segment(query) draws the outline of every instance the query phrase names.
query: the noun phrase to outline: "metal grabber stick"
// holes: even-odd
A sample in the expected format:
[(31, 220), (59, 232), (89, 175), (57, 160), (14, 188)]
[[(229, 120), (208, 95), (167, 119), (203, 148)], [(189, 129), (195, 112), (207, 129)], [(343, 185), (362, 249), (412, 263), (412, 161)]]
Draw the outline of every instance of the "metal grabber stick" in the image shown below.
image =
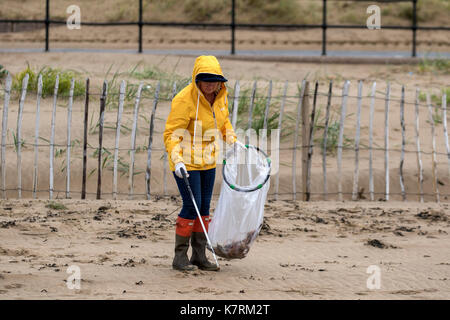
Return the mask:
[(188, 180), (186, 176), (186, 172), (182, 167), (181, 169), (181, 173), (183, 177), (185, 183), (187, 187), (191, 197), (193, 203), (204, 233), (206, 237), (208, 244), (210, 247), (216, 264), (219, 269), (220, 267), (217, 259), (212, 245), (209, 238), (204, 224), (200, 213), (195, 200), (193, 193)]

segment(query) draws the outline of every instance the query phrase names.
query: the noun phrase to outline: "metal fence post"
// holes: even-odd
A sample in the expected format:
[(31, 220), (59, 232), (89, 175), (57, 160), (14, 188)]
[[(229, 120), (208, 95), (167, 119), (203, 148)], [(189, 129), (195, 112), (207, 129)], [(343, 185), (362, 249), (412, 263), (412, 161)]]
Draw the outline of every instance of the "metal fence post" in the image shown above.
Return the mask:
[(45, 27), (45, 51), (48, 52), (49, 50), (49, 17), (50, 3), (49, 5), (50, 0), (46, 0), (46, 10)]
[(323, 0), (323, 7), (322, 32), (322, 56), (326, 56), (326, 38), (327, 20), (327, 5), (326, 0)]
[(142, 34), (143, 22), (142, 15), (143, 7), (142, 0), (139, 0), (139, 24), (138, 22), (139, 30), (139, 47), (138, 52), (141, 53), (142, 53)]
[(412, 0), (413, 4), (413, 14), (412, 19), (413, 17), (412, 26), (413, 37), (412, 42), (412, 57), (416, 57), (416, 40), (417, 22), (417, 0)]
[(231, 54), (234, 55), (235, 53), (235, 0), (232, 0), (231, 19)]

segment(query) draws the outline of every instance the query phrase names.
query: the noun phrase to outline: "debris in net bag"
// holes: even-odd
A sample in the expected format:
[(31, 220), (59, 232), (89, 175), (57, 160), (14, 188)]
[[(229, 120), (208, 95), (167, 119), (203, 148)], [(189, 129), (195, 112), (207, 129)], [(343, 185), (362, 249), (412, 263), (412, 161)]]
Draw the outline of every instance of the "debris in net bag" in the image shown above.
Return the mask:
[(227, 245), (222, 246), (219, 244), (214, 248), (214, 252), (218, 255), (224, 258), (231, 259), (240, 259), (244, 258), (247, 254), (250, 248), (251, 244), (258, 234), (259, 232), (255, 230), (248, 233), (246, 238), (240, 241), (237, 241)]
[(252, 244), (258, 235), (263, 223), (264, 207), (270, 183), (270, 160), (265, 153), (253, 146), (246, 146), (239, 144), (226, 153), (222, 173), (224, 177), (218, 202), (211, 221), (208, 234), (215, 254), (227, 259), (241, 259), (246, 257)]

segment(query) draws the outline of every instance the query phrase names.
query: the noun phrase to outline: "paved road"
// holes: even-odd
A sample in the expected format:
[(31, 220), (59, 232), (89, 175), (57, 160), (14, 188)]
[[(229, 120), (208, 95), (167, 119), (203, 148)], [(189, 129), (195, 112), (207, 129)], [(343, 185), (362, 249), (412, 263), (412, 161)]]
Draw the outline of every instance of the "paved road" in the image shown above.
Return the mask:
[[(301, 51), (287, 50), (236, 50), (236, 56), (256, 56), (265, 57), (269, 56), (292, 57), (320, 57), (322, 51), (318, 50), (305, 50)], [(407, 58), (411, 57), (411, 52), (401, 51), (328, 51), (327, 56), (332, 57), (340, 57), (377, 58)], [(171, 50), (167, 49), (165, 50), (144, 50), (143, 54), (170, 55), (192, 55), (196, 56), (205, 54), (209, 55), (224, 56), (231, 55), (229, 50), (181, 50), (177, 49)], [(72, 48), (52, 48), (50, 52), (77, 52), (100, 53), (136, 53), (136, 50), (126, 49), (94, 49)], [(44, 52), (44, 49), (38, 48), (0, 48), (0, 53)], [(427, 53), (418, 51), (417, 55), (421, 58), (443, 58), (450, 59), (450, 52), (445, 52), (441, 53), (431, 52)]]

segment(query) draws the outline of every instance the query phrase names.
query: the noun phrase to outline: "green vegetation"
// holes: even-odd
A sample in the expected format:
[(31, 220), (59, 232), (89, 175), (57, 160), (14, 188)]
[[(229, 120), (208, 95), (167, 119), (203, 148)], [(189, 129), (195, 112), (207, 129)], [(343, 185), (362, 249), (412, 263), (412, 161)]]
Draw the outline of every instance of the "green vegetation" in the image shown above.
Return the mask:
[[(295, 23), (299, 24), (306, 23), (322, 23), (322, 1), (288, 0), (271, 1), (261, 0), (236, 0), (236, 21), (240, 23), (269, 23), (286, 24)], [(209, 0), (171, 0), (163, 1), (164, 5), (158, 3), (160, 2), (147, 0), (145, 4), (144, 19), (151, 21), (163, 21), (216, 22), (229, 23), (231, 7), (231, 1)], [(332, 24), (365, 24), (368, 15), (365, 11), (370, 3), (358, 1), (328, 1), (327, 5), (328, 11), (328, 22)], [(433, 25), (448, 25), (448, 13), (450, 9), (450, 0), (418, 0), (418, 22)], [(382, 11), (382, 23), (391, 24), (410, 25), (412, 18), (412, 3), (378, 3)], [(137, 8), (133, 8), (131, 12), (128, 13), (132, 15)], [(116, 11), (120, 11), (121, 6), (117, 5)], [(122, 16), (126, 21), (128, 15)]]
[[(446, 0), (425, 0), (419, 0), (417, 4), (417, 19), (418, 23), (432, 22), (435, 17), (439, 16), (439, 12), (446, 13), (447, 17), (450, 9), (450, 1)], [(396, 8), (397, 9), (392, 13), (396, 13), (400, 17), (409, 21), (412, 21), (413, 17), (412, 3), (400, 3), (395, 6), (392, 4), (388, 5), (392, 8)]]
[[(102, 170), (105, 169), (110, 171), (114, 171), (114, 154), (110, 149), (106, 148), (102, 148)], [(129, 174), (130, 167), (130, 163), (125, 160), (121, 155), (117, 159), (117, 170), (121, 177)], [(98, 158), (98, 154), (99, 150), (97, 149), (92, 153), (91, 157)], [(144, 171), (140, 170), (141, 171), (135, 170), (133, 172), (133, 176), (138, 175), (144, 173)], [(148, 148), (139, 147), (136, 149), (136, 153), (141, 152)], [(97, 171), (97, 168), (93, 168), (88, 175), (89, 177)], [(128, 153), (129, 155), (131, 151), (129, 149)]]
[[(180, 60), (180, 58), (171, 71), (164, 70), (160, 67), (161, 63), (165, 60), (166, 56), (156, 65), (145, 65), (141, 62), (140, 62), (130, 70), (127, 74), (129, 77), (140, 80), (152, 80), (161, 82), (160, 93), (160, 97), (164, 97), (171, 98), (174, 84), (176, 82), (178, 91), (185, 86), (191, 81), (191, 77), (184, 77), (175, 73), (177, 67)], [(154, 95), (155, 87), (150, 90), (153, 97)]]
[(137, 80), (139, 81), (129, 81), (126, 85), (124, 101), (124, 108), (132, 108), (134, 107), (136, 95), (139, 87), (139, 83), (142, 82), (143, 86), (141, 93), (141, 99), (154, 99), (157, 81), (160, 81), (160, 88), (159, 95), (160, 99), (171, 99), (173, 92), (173, 86), (176, 81), (178, 91), (189, 83), (190, 78), (180, 76), (173, 71), (177, 68), (177, 63), (171, 72), (158, 67), (165, 58), (156, 65), (146, 65), (141, 61), (128, 71), (122, 72), (116, 71), (112, 74), (112, 69), (113, 65), (110, 66), (105, 75), (104, 79), (108, 81), (108, 95), (106, 103), (106, 109), (117, 108), (118, 104), (118, 95), (121, 81), (126, 79)]
[(210, 21), (214, 19), (217, 14), (223, 12), (228, 5), (225, 1), (221, 0), (200, 1), (196, 0), (188, 0), (184, 1), (183, 10), (184, 13), (189, 20), (195, 22), (199, 22)]
[(450, 59), (436, 58), (438, 59), (432, 59), (424, 58), (426, 59), (421, 60), (418, 67), (418, 72), (422, 74), (427, 73), (431, 73), (439, 75), (440, 74), (449, 75), (450, 73)]
[(42, 90), (42, 97), (52, 96), (54, 93), (54, 88), (57, 75), (59, 75), (58, 95), (68, 96), (70, 91), (71, 79), (75, 78), (74, 93), (74, 98), (80, 98), (84, 96), (85, 88), (84, 82), (81, 78), (81, 73), (73, 70), (63, 70), (46, 66), (42, 67), (40, 70), (36, 71), (31, 68), (29, 64), (27, 64), (27, 68), (13, 77), (12, 89), (17, 94), (19, 94), (22, 88), (22, 82), (26, 74), (29, 74), (28, 91), (37, 92), (39, 74), (41, 74), (43, 83)]
[[(129, 81), (126, 86), (124, 103), (124, 107), (133, 107), (139, 84), (142, 80), (144, 86), (141, 93), (141, 98), (153, 99), (155, 94), (156, 84), (159, 80), (161, 84), (159, 96), (163, 99), (170, 99), (172, 96), (173, 86), (176, 81), (178, 90), (189, 83), (191, 77), (184, 77), (179, 75), (174, 72), (177, 66), (176, 64), (172, 71), (164, 70), (157, 65), (144, 65), (141, 61), (128, 71), (122, 72), (116, 71), (112, 72), (113, 65), (110, 66), (103, 78), (108, 81), (108, 95), (106, 103), (106, 107), (112, 107), (117, 108), (118, 97), (120, 81), (129, 79), (138, 81)], [(15, 95), (19, 95), (22, 88), (22, 81), (27, 73), (29, 77), (27, 92), (37, 92), (39, 74), (41, 74), (43, 83), (42, 92), (42, 97), (44, 98), (53, 96), (57, 75), (59, 75), (59, 80), (58, 95), (62, 97), (68, 97), (72, 78), (75, 78), (74, 93), (74, 98), (84, 98), (85, 92), (85, 81), (82, 77), (84, 73), (73, 70), (66, 70), (44, 66), (39, 69), (33, 68), (28, 63), (26, 68), (13, 76), (12, 89)], [(0, 64), (0, 80), (8, 73)], [(96, 91), (92, 87), (91, 92)]]
[[(338, 147), (340, 126), (339, 115), (331, 110), (329, 118), (327, 133), (326, 148), (327, 154), (334, 155), (337, 153)], [(314, 139), (315, 143), (319, 145), (322, 153), (323, 153), (324, 144), (325, 142), (324, 138), (325, 124), (325, 115), (322, 117), (322, 108), (319, 107), (317, 110), (314, 123), (314, 131), (316, 138)], [(343, 139), (343, 148), (347, 148), (354, 145), (354, 140), (344, 134)]]
[[(328, 154), (333, 155), (337, 154), (339, 135), (340, 123), (339, 114), (331, 110), (328, 123), (326, 149)], [(252, 88), (246, 88), (240, 90), (239, 101), (238, 118), (236, 127), (241, 129), (246, 130), (250, 105), (251, 95)], [(252, 127), (259, 135), (259, 130), (263, 128), (264, 120), (264, 116), (267, 100), (266, 96), (259, 95), (257, 90), (254, 101), (252, 123)], [(316, 145), (320, 147), (322, 152), (325, 142), (323, 137), (325, 128), (325, 116), (323, 107), (317, 107), (314, 122), (314, 140)], [(269, 111), (268, 124), (268, 130), (267, 134), (270, 135), (271, 130), (278, 128), (278, 119), (280, 112), (280, 103), (276, 99), (272, 98)], [(283, 119), (281, 138), (285, 138), (293, 133), (295, 124), (295, 118), (288, 112), (284, 112)], [(343, 143), (343, 148), (348, 148), (354, 146), (354, 139), (344, 134)], [(234, 96), (233, 90), (229, 88), (230, 94), (230, 98)], [(301, 87), (299, 84), (298, 89), (300, 95)], [(260, 89), (259, 91), (265, 92), (268, 90)], [(230, 115), (232, 111), (230, 102)]]
[[(108, 84), (108, 93), (105, 106), (106, 109), (117, 108), (118, 106), (118, 96), (119, 94), (120, 82), (125, 79), (123, 78), (128, 74), (115, 71), (110, 78), (111, 70), (113, 66), (112, 64), (107, 71), (104, 78)], [(124, 97), (124, 108), (133, 107), (135, 99), (138, 89), (139, 85), (135, 83), (127, 83), (126, 85)], [(141, 97), (146, 97), (146, 94), (149, 94), (147, 89), (151, 86), (145, 82), (143, 88), (141, 92)], [(95, 127), (99, 126), (98, 119)]]
[[(445, 92), (446, 96), (447, 108), (449, 108), (450, 104), (450, 87), (445, 87), (441, 95), (431, 94), (430, 95), (431, 104), (435, 106), (433, 115), (432, 115), (435, 125), (441, 124), (443, 119), (442, 118), (442, 109), (441, 111), (442, 103), (442, 97)], [(427, 94), (423, 92), (419, 94), (419, 100), (423, 102), (426, 102), (427, 98), (426, 100)], [(429, 122), (428, 119), (427, 122)]]
[[(442, 96), (445, 92), (447, 99), (446, 97), (447, 104), (447, 108), (449, 108), (450, 98), (450, 87), (445, 87), (447, 88), (443, 89), (442, 95), (431, 94), (430, 97), (432, 104), (436, 104), (435, 105), (440, 107), (442, 104)], [(426, 93), (422, 92), (421, 94), (420, 92), (419, 99), (421, 101), (426, 101)]]
[(55, 210), (65, 210), (68, 208), (63, 204), (57, 202), (51, 201), (44, 207), (49, 208)]
[[(18, 140), (15, 132), (13, 130), (12, 134), (14, 143), (14, 149), (16, 153), (18, 150)], [(25, 140), (22, 138), (20, 142), (20, 145), (22, 149), (25, 148)]]
[[(307, 23), (314, 23), (321, 19), (321, 5), (312, 1), (282, 0), (276, 1), (254, 0), (241, 0), (236, 2), (236, 21), (240, 23), (253, 23), (284, 24)], [(186, 1), (172, 1), (171, 10), (176, 10), (176, 6), (181, 7), (183, 11), (181, 14), (185, 21), (194, 22), (220, 22), (225, 23), (229, 22), (231, 7), (230, 2), (218, 0), (190, 0)], [(308, 12), (308, 14), (303, 13)]]
[[(256, 0), (236, 0), (236, 21), (240, 23), (321, 23), (322, 15), (322, 1), (314, 0), (280, 0), (276, 1)], [(213, 0), (167, 0), (161, 1), (143, 0), (143, 21), (159, 22), (163, 21), (184, 22), (211, 22), (226, 23), (230, 22), (231, 1)], [(76, 2), (81, 8), (84, 21), (122, 22), (127, 21), (138, 21), (139, 0), (106, 0), (102, 1), (80, 0)], [(328, 22), (332, 24), (346, 23), (364, 24), (368, 16), (366, 10), (370, 3), (356, 0), (352, 1), (328, 1)], [(419, 24), (436, 25), (448, 25), (448, 13), (450, 9), (450, 0), (417, 0), (418, 20)], [(14, 0), (2, 0), (4, 10), (0, 9), (0, 15), (5, 19), (45, 19), (45, 1), (27, 1), (27, 5), (23, 7), (22, 2)], [(375, 3), (381, 7), (382, 24), (391, 24), (410, 25), (412, 17), (412, 2), (384, 3)], [(65, 20), (67, 16), (66, 9), (71, 3), (65, 0), (51, 2), (51, 18)]]
[(5, 78), (6, 78), (6, 77), (8, 73), (8, 72), (1, 64), (0, 66), (0, 81)]
[[(259, 136), (259, 130), (263, 129), (265, 112), (268, 97), (258, 94), (258, 89), (257, 89), (254, 100), (252, 118), (252, 128)], [(249, 108), (250, 110), (251, 88), (241, 89), (239, 96), (239, 100), (238, 117), (236, 127), (247, 131)], [(273, 98), (272, 98), (269, 109), (269, 112), (267, 122), (267, 135), (270, 136), (272, 129), (278, 129), (278, 121), (280, 113), (280, 102)], [(294, 120), (286, 111), (283, 115), (283, 120), (281, 134), (281, 138), (284, 138), (291, 134), (290, 126)], [(235, 96), (233, 90), (229, 90), (229, 97)], [(259, 91), (268, 92), (264, 89), (259, 89)], [(231, 108), (232, 103), (229, 103), (229, 107)]]
[[(370, 3), (358, 1), (330, 1), (328, 5), (329, 12), (338, 12), (334, 15), (330, 14), (329, 23), (365, 24), (368, 15), (366, 10)], [(448, 25), (448, 13), (450, 9), (450, 1), (446, 0), (418, 0), (417, 5), (417, 22), (421, 24), (434, 25)], [(413, 9), (412, 2), (399, 2), (395, 3), (375, 3), (381, 8), (381, 20), (383, 24), (388, 25), (398, 24), (403, 25), (411, 25), (413, 14)]]

